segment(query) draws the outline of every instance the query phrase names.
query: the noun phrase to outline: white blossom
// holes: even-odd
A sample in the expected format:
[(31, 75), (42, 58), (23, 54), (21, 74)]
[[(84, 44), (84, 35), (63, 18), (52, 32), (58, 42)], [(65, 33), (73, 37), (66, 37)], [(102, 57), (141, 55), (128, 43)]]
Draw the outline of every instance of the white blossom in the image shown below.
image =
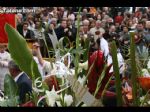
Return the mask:
[(59, 97), (59, 96), (55, 90), (53, 85), (53, 87), (51, 91), (47, 91), (46, 89), (46, 99), (48, 106), (54, 106), (54, 105), (56, 101)]
[(150, 77), (150, 75), (147, 69), (142, 69), (142, 75), (146, 77)]
[(73, 97), (70, 95), (65, 94), (64, 99), (64, 100), (68, 107), (69, 106), (73, 103)]
[(85, 78), (85, 74), (82, 78), (80, 77), (78, 78), (78, 82), (79, 81), (82, 86), (84, 82), (86, 77)]

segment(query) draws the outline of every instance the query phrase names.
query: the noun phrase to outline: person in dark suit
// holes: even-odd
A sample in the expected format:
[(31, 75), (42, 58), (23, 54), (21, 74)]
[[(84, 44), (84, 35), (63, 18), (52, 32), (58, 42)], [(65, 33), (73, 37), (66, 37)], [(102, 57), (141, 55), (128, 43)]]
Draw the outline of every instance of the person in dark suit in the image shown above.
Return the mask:
[(8, 63), (8, 65), (9, 71), (11, 75), (14, 79), (18, 86), (18, 91), (19, 89), (18, 93), (19, 91), (19, 102), (20, 104), (25, 103), (25, 98), (26, 94), (29, 94), (32, 90), (32, 82), (30, 78), (28, 77), (26, 73), (22, 72), (17, 64), (12, 60)]
[(67, 35), (67, 33), (69, 30), (67, 27), (67, 21), (64, 19), (63, 18), (59, 27), (55, 29), (55, 32), (57, 36), (58, 40), (63, 37)]
[(34, 35), (35, 36), (33, 31), (28, 29), (28, 23), (26, 22), (24, 22), (22, 26), (22, 30), (18, 30), (21, 35), (26, 39), (34, 39)]
[(67, 35), (70, 41), (73, 42), (74, 41), (75, 42), (76, 41), (76, 37), (77, 29), (76, 29), (74, 25), (73, 27), (73, 20), (70, 18), (68, 18), (67, 25), (68, 30), (69, 29), (67, 33)]

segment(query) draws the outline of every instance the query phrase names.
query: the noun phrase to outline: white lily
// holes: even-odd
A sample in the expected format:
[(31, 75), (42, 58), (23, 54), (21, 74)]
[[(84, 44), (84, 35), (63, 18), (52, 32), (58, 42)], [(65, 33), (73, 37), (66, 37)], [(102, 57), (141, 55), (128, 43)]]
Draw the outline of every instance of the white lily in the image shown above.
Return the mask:
[(86, 106), (88, 105), (84, 104), (80, 107), (88, 107)]
[(78, 72), (81, 72), (83, 70), (81, 69), (87, 70), (88, 68), (88, 61), (87, 61), (83, 63), (79, 63), (79, 67)]
[(4, 97), (0, 97), (0, 102), (5, 100)]
[(59, 97), (59, 96), (55, 90), (53, 85), (53, 87), (51, 91), (47, 91), (46, 89), (46, 101), (49, 107), (50, 106), (54, 106), (54, 105), (56, 101)]
[(82, 86), (84, 82), (86, 77), (85, 78), (85, 74), (82, 78), (80, 77), (78, 78), (78, 82), (79, 81)]
[[(73, 102), (73, 97), (70, 95), (65, 94), (64, 99), (64, 103), (66, 103), (66, 106), (71, 106), (71, 105)], [(60, 101), (58, 101), (56, 102), (58, 107), (62, 107), (64, 105), (61, 105)], [(63, 98), (62, 97), (62, 93), (60, 96), (61, 101)]]
[(64, 102), (68, 105), (66, 106), (70, 106), (73, 102), (73, 97), (70, 95), (65, 94), (64, 98)]
[(142, 75), (146, 77), (150, 77), (150, 75), (147, 69), (142, 69)]

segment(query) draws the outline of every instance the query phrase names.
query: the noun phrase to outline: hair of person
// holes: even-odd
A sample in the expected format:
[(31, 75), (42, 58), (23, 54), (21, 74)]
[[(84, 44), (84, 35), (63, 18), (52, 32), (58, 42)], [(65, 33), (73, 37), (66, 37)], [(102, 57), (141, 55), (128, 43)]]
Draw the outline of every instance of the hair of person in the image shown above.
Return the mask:
[(98, 45), (99, 46), (100, 46), (100, 42), (101, 42), (99, 37), (96, 41), (96, 42)]
[(97, 20), (96, 23), (101, 23), (101, 21), (99, 20)]
[(127, 28), (129, 31), (129, 27), (127, 25), (123, 25), (122, 28), (123, 30), (123, 28)]
[(26, 20), (24, 23), (23, 21), (23, 26), (26, 25), (28, 26), (28, 22)]
[(67, 19), (63, 18), (60, 20), (60, 23), (64, 22), (62, 21), (67, 21)]
[(8, 67), (8, 68), (13, 69), (17, 71), (21, 71), (18, 65), (12, 60), (10, 62), (9, 60)]
[(139, 19), (138, 24), (142, 24), (143, 25), (144, 24), (142, 20), (140, 20)]
[(114, 41), (115, 41), (116, 45), (116, 46), (118, 49), (120, 45), (118, 40), (114, 39), (108, 39), (108, 43), (110, 43)]

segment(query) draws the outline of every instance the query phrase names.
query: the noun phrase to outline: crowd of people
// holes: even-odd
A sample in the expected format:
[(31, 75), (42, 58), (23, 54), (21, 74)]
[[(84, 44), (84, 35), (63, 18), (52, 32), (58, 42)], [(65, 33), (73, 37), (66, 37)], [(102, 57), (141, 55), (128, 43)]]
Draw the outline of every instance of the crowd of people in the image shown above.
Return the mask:
[[(79, 7), (27, 7), (30, 9), (34, 9), (36, 12), (22, 13), (16, 13), (17, 21), (17, 30), (26, 40), (30, 39), (38, 41), (34, 43), (36, 49), (33, 53), (35, 61), (38, 63), (38, 66), (43, 77), (44, 75), (50, 73), (52, 69), (51, 65), (41, 57), (48, 57), (47, 50), (45, 46), (44, 39), (46, 40), (49, 49), (53, 48), (52, 42), (49, 35), (54, 35), (54, 31), (59, 41), (63, 37), (68, 37), (69, 41), (72, 43), (76, 41), (76, 37), (78, 25), (77, 19), (80, 18), (79, 29), (79, 34), (80, 42), (84, 43), (87, 38), (90, 40), (90, 49), (92, 52), (95, 51), (100, 50), (100, 52), (96, 52), (101, 56), (99, 56), (100, 60), (106, 59), (108, 65), (112, 63), (112, 59), (110, 49), (111, 49), (110, 44), (113, 40), (116, 42), (117, 50), (117, 55), (119, 64), (120, 72), (121, 77), (124, 77), (124, 61), (129, 58), (128, 52), (129, 54), (130, 36), (130, 31), (135, 31), (135, 38), (134, 36), (136, 47), (141, 49), (146, 48), (150, 51), (150, 7), (82, 7), (80, 16), (78, 13)], [(11, 62), (8, 62), (11, 60), (10, 55), (6, 50), (6, 46), (2, 45), (0, 47), (0, 89), (4, 92), (3, 82), (5, 74), (8, 72), (7, 68), (14, 66), (16, 72), (12, 72), (20, 75), (21, 71)], [(89, 87), (92, 92), (96, 89), (91, 90), (96, 87), (98, 77), (96, 75), (95, 85), (91, 86), (93, 83), (93, 78), (91, 73), (89, 80)], [(92, 59), (92, 63), (94, 61), (92, 57), (89, 57), (89, 61), (85, 64), (92, 64), (90, 59)], [(30, 81), (28, 80), (27, 85), (30, 85)], [(101, 62), (97, 67), (101, 67)], [(21, 9), (21, 7), (16, 7), (17, 9)], [(113, 66), (110, 71), (113, 72)], [(29, 86), (29, 91), (31, 91), (31, 87)], [(6, 73), (2, 71), (5, 69)], [(27, 81), (28, 79), (26, 76), (25, 78)], [(91, 55), (92, 56), (95, 54)]]

